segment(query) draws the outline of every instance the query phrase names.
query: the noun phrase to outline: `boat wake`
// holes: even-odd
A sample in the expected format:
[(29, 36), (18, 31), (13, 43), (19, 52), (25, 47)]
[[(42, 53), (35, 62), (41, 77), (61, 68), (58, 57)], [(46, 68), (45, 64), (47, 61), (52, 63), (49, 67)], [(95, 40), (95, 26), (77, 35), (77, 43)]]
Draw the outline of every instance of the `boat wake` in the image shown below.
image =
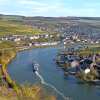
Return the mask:
[(57, 88), (53, 86), (53, 85), (46, 82), (45, 82), (44, 78), (40, 75), (38, 71), (35, 71), (35, 73), (40, 79), (41, 83), (53, 89), (61, 96), (63, 96), (61, 97), (65, 100), (69, 100), (69, 98), (65, 96), (63, 95), (65, 94), (61, 93), (58, 89), (57, 91)]

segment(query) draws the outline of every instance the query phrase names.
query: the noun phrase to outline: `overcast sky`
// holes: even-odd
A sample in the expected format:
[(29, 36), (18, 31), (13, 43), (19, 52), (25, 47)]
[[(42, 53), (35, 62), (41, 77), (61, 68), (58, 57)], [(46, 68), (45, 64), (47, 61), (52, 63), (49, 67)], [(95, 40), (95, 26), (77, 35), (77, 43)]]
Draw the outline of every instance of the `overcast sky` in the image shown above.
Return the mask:
[(0, 0), (0, 14), (5, 14), (16, 15), (33, 16), (57, 16), (55, 17), (60, 16), (60, 17), (63, 16), (79, 16), (96, 17), (100, 17), (100, 0)]

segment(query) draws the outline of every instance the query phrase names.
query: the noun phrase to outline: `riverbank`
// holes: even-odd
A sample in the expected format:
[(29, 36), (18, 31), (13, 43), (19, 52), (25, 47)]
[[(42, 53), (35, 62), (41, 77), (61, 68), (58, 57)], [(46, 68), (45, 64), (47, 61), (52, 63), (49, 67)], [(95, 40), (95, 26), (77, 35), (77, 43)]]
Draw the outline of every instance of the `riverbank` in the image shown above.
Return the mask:
[[(7, 66), (10, 61), (16, 56), (16, 53), (20, 50), (16, 50), (18, 51), (11, 49), (13, 50), (9, 50), (1, 51), (0, 53), (1, 57), (0, 55), (0, 62), (1, 66), (0, 69), (1, 67), (0, 71), (1, 83), (0, 88), (2, 92), (0, 92), (0, 98), (2, 98), (4, 100), (4, 99), (9, 100), (13, 99), (18, 100), (20, 97), (20, 100), (26, 99), (27, 97), (27, 100), (32, 100), (30, 99), (34, 100), (32, 99), (37, 100), (41, 100), (42, 97), (43, 99), (44, 100), (56, 100), (56, 98), (55, 97), (51, 95), (51, 96), (47, 94), (45, 94), (47, 93), (43, 91), (45, 91), (42, 87), (37, 85), (33, 85), (29, 86), (25, 85), (22, 86), (18, 84), (10, 78), (10, 77), (7, 70)], [(13, 48), (15, 47), (12, 46), (8, 46)]]

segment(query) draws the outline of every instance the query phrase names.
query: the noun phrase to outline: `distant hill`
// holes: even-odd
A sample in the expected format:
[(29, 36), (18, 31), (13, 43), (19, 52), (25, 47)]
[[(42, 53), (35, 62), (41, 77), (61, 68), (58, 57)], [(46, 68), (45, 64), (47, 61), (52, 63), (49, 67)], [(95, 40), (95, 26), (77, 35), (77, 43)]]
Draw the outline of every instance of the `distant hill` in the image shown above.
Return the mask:
[[(3, 22), (6, 23), (7, 23), (7, 25), (3, 24), (7, 27), (12, 26), (8, 23), (13, 24), (17, 26), (14, 30), (15, 30), (17, 34), (19, 32), (20, 34), (22, 33), (26, 34), (27, 33), (32, 33), (32, 32), (34, 33), (36, 32), (33, 32), (35, 28), (35, 31), (36, 29), (38, 34), (38, 29), (41, 34), (41, 32), (54, 33), (59, 33), (64, 34), (62, 33), (71, 34), (76, 34), (76, 33), (80, 35), (82, 35), (83, 34), (93, 38), (95, 37), (96, 38), (100, 38), (99, 36), (100, 34), (100, 17), (70, 17), (72, 16), (66, 17), (44, 17), (40, 16), (30, 17), (21, 16), (13, 15), (4, 15), (0, 14), (0, 32), (2, 32), (2, 31), (7, 34), (7, 31), (9, 34), (10, 30), (8, 31), (3, 25), (2, 27)], [(19, 29), (20, 31), (16, 31), (18, 26), (20, 26), (21, 30)], [(10, 27), (10, 29), (13, 29), (13, 27)], [(10, 31), (13, 32), (15, 31)], [(22, 29), (21, 27), (22, 25)]]
[(66, 20), (66, 21), (71, 20), (77, 21), (80, 20), (91, 20), (94, 21), (92, 20), (99, 21), (100, 21), (100, 17), (70, 17), (72, 16), (64, 17), (45, 17), (41, 16), (29, 17), (22, 16), (16, 15), (6, 15), (0, 14), (0, 19), (11, 20), (35, 20), (48, 21), (62, 21), (62, 22)]

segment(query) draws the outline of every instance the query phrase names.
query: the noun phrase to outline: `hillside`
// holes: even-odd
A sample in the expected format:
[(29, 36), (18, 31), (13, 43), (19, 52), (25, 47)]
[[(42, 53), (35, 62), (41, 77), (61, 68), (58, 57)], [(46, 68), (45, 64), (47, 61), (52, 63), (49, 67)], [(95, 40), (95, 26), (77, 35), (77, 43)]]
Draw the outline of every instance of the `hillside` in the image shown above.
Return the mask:
[(7, 17), (3, 17), (3, 18), (4, 19), (0, 18), (0, 35), (11, 34), (40, 34), (45, 32), (43, 31), (42, 31), (39, 29), (34, 28), (30, 25), (24, 24), (21, 20), (20, 22), (20, 18), (19, 20), (17, 19), (18, 20), (13, 20), (12, 16), (11, 18), (9, 17), (5, 18)]
[(30, 17), (10, 15), (0, 15), (0, 34), (10, 34), (8, 33), (13, 34), (32, 34), (49, 33), (59, 33), (63, 34), (63, 33), (71, 35), (76, 33), (80, 35), (85, 35), (92, 38), (100, 38), (99, 36), (100, 32), (100, 18), (98, 17), (44, 17), (38, 16), (34, 17)]

